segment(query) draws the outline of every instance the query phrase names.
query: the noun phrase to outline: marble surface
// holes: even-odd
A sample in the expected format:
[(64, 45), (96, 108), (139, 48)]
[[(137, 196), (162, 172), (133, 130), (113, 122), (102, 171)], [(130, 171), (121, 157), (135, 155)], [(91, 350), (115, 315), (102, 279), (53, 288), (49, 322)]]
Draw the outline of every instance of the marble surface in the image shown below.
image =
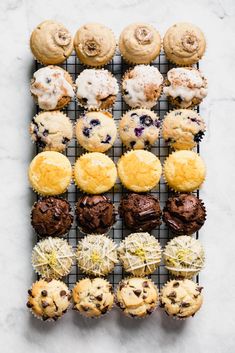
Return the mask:
[[(0, 43), (1, 52), (0, 79), (1, 99), (0, 112), (1, 126), (0, 130), (1, 192), (0, 212), (1, 218), (1, 236), (0, 257), (1, 279), (0, 302), (0, 331), (1, 353), (38, 353), (103, 352), (124, 353), (141, 352), (222, 353), (231, 353), (235, 351), (235, 279), (234, 232), (235, 226), (234, 207), (235, 185), (234, 181), (235, 165), (234, 159), (235, 145), (234, 131), (235, 127), (235, 92), (234, 85), (235, 65), (235, 0), (183, 0), (179, 1), (169, 0), (162, 1), (152, 0), (69, 0), (65, 1), (59, 0), (0, 0)], [(207, 264), (200, 277), (201, 283), (204, 287), (205, 303), (199, 314), (189, 321), (173, 321), (157, 310), (148, 320), (132, 320), (124, 318), (115, 310), (108, 316), (98, 321), (85, 320), (70, 312), (60, 321), (55, 324), (43, 324), (31, 317), (25, 307), (26, 291), (33, 278), (30, 262), (30, 255), (33, 241), (29, 218), (31, 203), (29, 187), (27, 180), (27, 167), (31, 157), (32, 149), (27, 130), (32, 114), (33, 105), (28, 88), (28, 84), (32, 67), (32, 60), (28, 43), (31, 30), (40, 22), (47, 18), (53, 18), (66, 24), (73, 32), (83, 23), (90, 21), (99, 21), (107, 24), (118, 34), (125, 25), (134, 21), (146, 21), (155, 25), (162, 34), (174, 22), (185, 20), (199, 25), (205, 33), (208, 43), (207, 53), (200, 66), (209, 78), (209, 95), (201, 107), (201, 111), (207, 122), (208, 130), (201, 148), (201, 153), (206, 162), (208, 169), (207, 180), (201, 193), (208, 208), (208, 219), (201, 233), (201, 239), (206, 248)]]

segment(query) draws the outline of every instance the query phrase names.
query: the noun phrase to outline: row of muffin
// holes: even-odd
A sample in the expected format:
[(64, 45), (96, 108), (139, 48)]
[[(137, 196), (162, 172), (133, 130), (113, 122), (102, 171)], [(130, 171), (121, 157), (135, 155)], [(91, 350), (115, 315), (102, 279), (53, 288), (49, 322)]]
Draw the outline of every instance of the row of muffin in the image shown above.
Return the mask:
[[(85, 69), (78, 75), (74, 85), (71, 75), (65, 70), (57, 66), (50, 65), (39, 69), (35, 72), (31, 81), (30, 90), (35, 101), (42, 110), (56, 110), (61, 109), (68, 105), (74, 97), (76, 92), (76, 99), (78, 104), (88, 110), (107, 109), (111, 108), (115, 103), (119, 89), (117, 79), (113, 76), (111, 72), (105, 69)], [(197, 69), (193, 67), (179, 67), (170, 69), (165, 80), (157, 67), (148, 65), (138, 65), (126, 71), (122, 78), (121, 88), (124, 101), (132, 108), (151, 108), (156, 105), (162, 93), (166, 95), (173, 106), (180, 108), (190, 108), (200, 104), (207, 94), (207, 81), (204, 75)]]
[[(89, 152), (105, 152), (109, 150), (115, 142), (117, 135), (117, 128), (111, 113), (104, 111), (90, 111), (80, 115), (76, 121), (75, 130), (71, 121), (62, 111), (44, 111), (34, 116), (30, 125), (30, 134), (33, 142), (41, 149), (45, 151), (48, 150), (63, 152), (66, 148), (73, 137), (75, 131), (75, 135), (79, 145)], [(167, 113), (163, 121), (152, 111), (147, 109), (135, 109), (127, 112), (123, 115), (119, 123), (119, 133), (122, 143), (129, 149), (148, 149), (158, 141), (161, 125), (162, 127), (162, 135), (165, 142), (175, 150), (188, 149), (192, 149), (200, 142), (204, 135), (206, 128), (205, 122), (195, 110), (185, 109), (178, 109)]]
[[(74, 48), (80, 61), (86, 66), (101, 67), (109, 63), (115, 54), (116, 46), (116, 40), (112, 31), (104, 25), (96, 23), (88, 23), (79, 28), (73, 39), (71, 34), (62, 24), (52, 20), (46, 20), (38, 25), (33, 31), (30, 38), (30, 48), (35, 58), (44, 65), (57, 64), (63, 63), (71, 54)], [(191, 65), (196, 63), (203, 57), (206, 47), (206, 43), (205, 38), (201, 30), (196, 26), (190, 23), (175, 23), (168, 29), (163, 40), (163, 46), (165, 54), (169, 61), (181, 66)], [(152, 25), (145, 23), (133, 23), (124, 28), (119, 38), (119, 49), (125, 61), (131, 64), (148, 64), (154, 60), (159, 56), (161, 49), (161, 38), (158, 32)]]

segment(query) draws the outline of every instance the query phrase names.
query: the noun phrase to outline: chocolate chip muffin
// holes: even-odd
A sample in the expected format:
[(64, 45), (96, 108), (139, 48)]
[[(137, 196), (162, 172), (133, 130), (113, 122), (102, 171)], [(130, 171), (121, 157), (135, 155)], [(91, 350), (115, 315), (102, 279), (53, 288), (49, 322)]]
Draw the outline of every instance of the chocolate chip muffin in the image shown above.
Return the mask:
[(160, 300), (161, 302), (161, 307), (163, 307), (166, 313), (171, 316), (181, 319), (187, 318), (194, 315), (199, 310), (201, 306), (203, 301), (203, 297), (201, 293), (203, 287), (200, 287), (194, 282), (191, 280), (186, 279), (182, 280), (172, 280), (164, 285), (161, 290)]
[(72, 293), (74, 304), (73, 309), (79, 311), (83, 316), (93, 318), (97, 318), (105, 314), (109, 310), (111, 310), (114, 301), (114, 297), (113, 293), (112, 286), (108, 281), (101, 278), (95, 278), (91, 279), (89, 278), (85, 278), (76, 283), (75, 287), (73, 289)]
[(87, 234), (104, 234), (108, 232), (110, 228), (114, 223), (116, 214), (114, 206), (109, 198), (103, 195), (85, 195), (80, 198), (77, 203), (75, 213), (76, 211), (77, 221), (78, 225), (82, 231)]
[(181, 194), (174, 196), (170, 197), (167, 201), (163, 211), (163, 219), (165, 223), (169, 226), (170, 230), (176, 234), (181, 235), (190, 235), (198, 231), (203, 225), (205, 221), (206, 217), (206, 210), (202, 201), (193, 194)]
[(39, 200), (35, 203), (32, 209), (31, 214), (31, 223), (37, 234), (41, 237), (46, 237), (50, 236), (55, 237), (60, 237), (65, 235), (70, 229), (72, 225), (73, 220), (73, 216), (71, 212), (71, 207), (68, 201), (64, 199), (57, 197), (47, 197)]
[(71, 294), (66, 284), (61, 281), (55, 280), (47, 280), (41, 279), (32, 285), (32, 288), (28, 290), (28, 298), (27, 307), (30, 309), (34, 316), (44, 321), (49, 320), (47, 321), (53, 320), (55, 321), (65, 314), (69, 306), (71, 298)]
[(159, 200), (155, 197), (149, 194), (145, 194), (129, 193), (122, 196), (120, 203), (119, 209), (119, 213), (123, 220), (127, 228), (135, 231), (139, 231), (148, 232), (159, 226), (161, 223), (161, 212)]
[(140, 278), (134, 277), (124, 279), (120, 282), (117, 288), (116, 295), (116, 303), (122, 310), (127, 316), (141, 318), (145, 317), (150, 314), (157, 308), (158, 302), (158, 291), (155, 285), (150, 279), (146, 278)]

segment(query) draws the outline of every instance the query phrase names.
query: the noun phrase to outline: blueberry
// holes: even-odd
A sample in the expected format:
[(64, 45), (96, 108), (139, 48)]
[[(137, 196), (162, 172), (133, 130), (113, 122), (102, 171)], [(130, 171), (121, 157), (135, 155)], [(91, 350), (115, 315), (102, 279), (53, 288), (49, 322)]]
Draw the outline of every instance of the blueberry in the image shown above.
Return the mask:
[(48, 83), (48, 85), (51, 81), (51, 79), (47, 77), (46, 79), (46, 83)]
[(97, 119), (93, 119), (90, 121), (90, 125), (95, 126), (100, 125), (100, 121)]
[(142, 115), (140, 118), (140, 123), (146, 126), (151, 126), (153, 124), (153, 120), (150, 116), (146, 115)]
[(138, 128), (135, 128), (134, 130), (136, 137), (140, 137), (142, 135), (144, 128), (142, 127)]
[(200, 142), (203, 137), (204, 133), (204, 131), (200, 130), (194, 137), (194, 141), (198, 143), (199, 142)]
[(159, 128), (161, 124), (160, 120), (156, 120), (155, 119), (154, 124), (157, 128)]
[(111, 137), (108, 133), (105, 139), (106, 140), (100, 141), (103, 143), (109, 143), (111, 141)]
[(90, 137), (90, 129), (87, 127), (86, 126), (83, 130), (83, 132), (84, 136), (89, 137)]
[(48, 128), (47, 130), (46, 128), (43, 132), (43, 136), (46, 136), (44, 137), (48, 136), (49, 132)]
[(41, 148), (45, 148), (46, 147), (46, 143), (45, 142), (41, 140), (42, 139), (38, 137), (37, 141), (37, 145)]

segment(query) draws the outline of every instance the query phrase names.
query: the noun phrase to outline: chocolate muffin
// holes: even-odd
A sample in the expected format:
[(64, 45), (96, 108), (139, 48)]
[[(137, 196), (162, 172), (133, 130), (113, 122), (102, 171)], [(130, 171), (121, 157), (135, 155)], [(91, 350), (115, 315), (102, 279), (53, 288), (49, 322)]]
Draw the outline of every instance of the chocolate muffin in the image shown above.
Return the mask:
[(171, 231), (179, 235), (190, 235), (194, 233), (200, 229), (203, 225), (205, 221), (206, 217), (206, 211), (204, 205), (202, 201), (192, 194), (180, 194), (169, 198), (167, 201), (163, 211), (163, 218), (164, 222), (168, 225)]
[(31, 216), (31, 223), (37, 234), (41, 237), (46, 237), (50, 236), (55, 237), (61, 237), (65, 235), (70, 229), (72, 225), (73, 220), (73, 216), (71, 213), (71, 207), (68, 201), (64, 199), (57, 197), (47, 197), (41, 199), (35, 203), (32, 209)]
[(116, 214), (114, 206), (109, 198), (103, 195), (85, 195), (79, 199), (76, 205), (76, 213), (78, 226), (80, 227), (81, 231), (87, 234), (104, 234), (108, 232), (110, 228), (114, 223), (116, 219)]
[(120, 216), (122, 217), (127, 228), (131, 230), (140, 231), (147, 232), (145, 231), (150, 231), (157, 227), (161, 224), (161, 213), (160, 204), (158, 199), (149, 194), (144, 194), (130, 193), (123, 196), (120, 203), (119, 212)]

